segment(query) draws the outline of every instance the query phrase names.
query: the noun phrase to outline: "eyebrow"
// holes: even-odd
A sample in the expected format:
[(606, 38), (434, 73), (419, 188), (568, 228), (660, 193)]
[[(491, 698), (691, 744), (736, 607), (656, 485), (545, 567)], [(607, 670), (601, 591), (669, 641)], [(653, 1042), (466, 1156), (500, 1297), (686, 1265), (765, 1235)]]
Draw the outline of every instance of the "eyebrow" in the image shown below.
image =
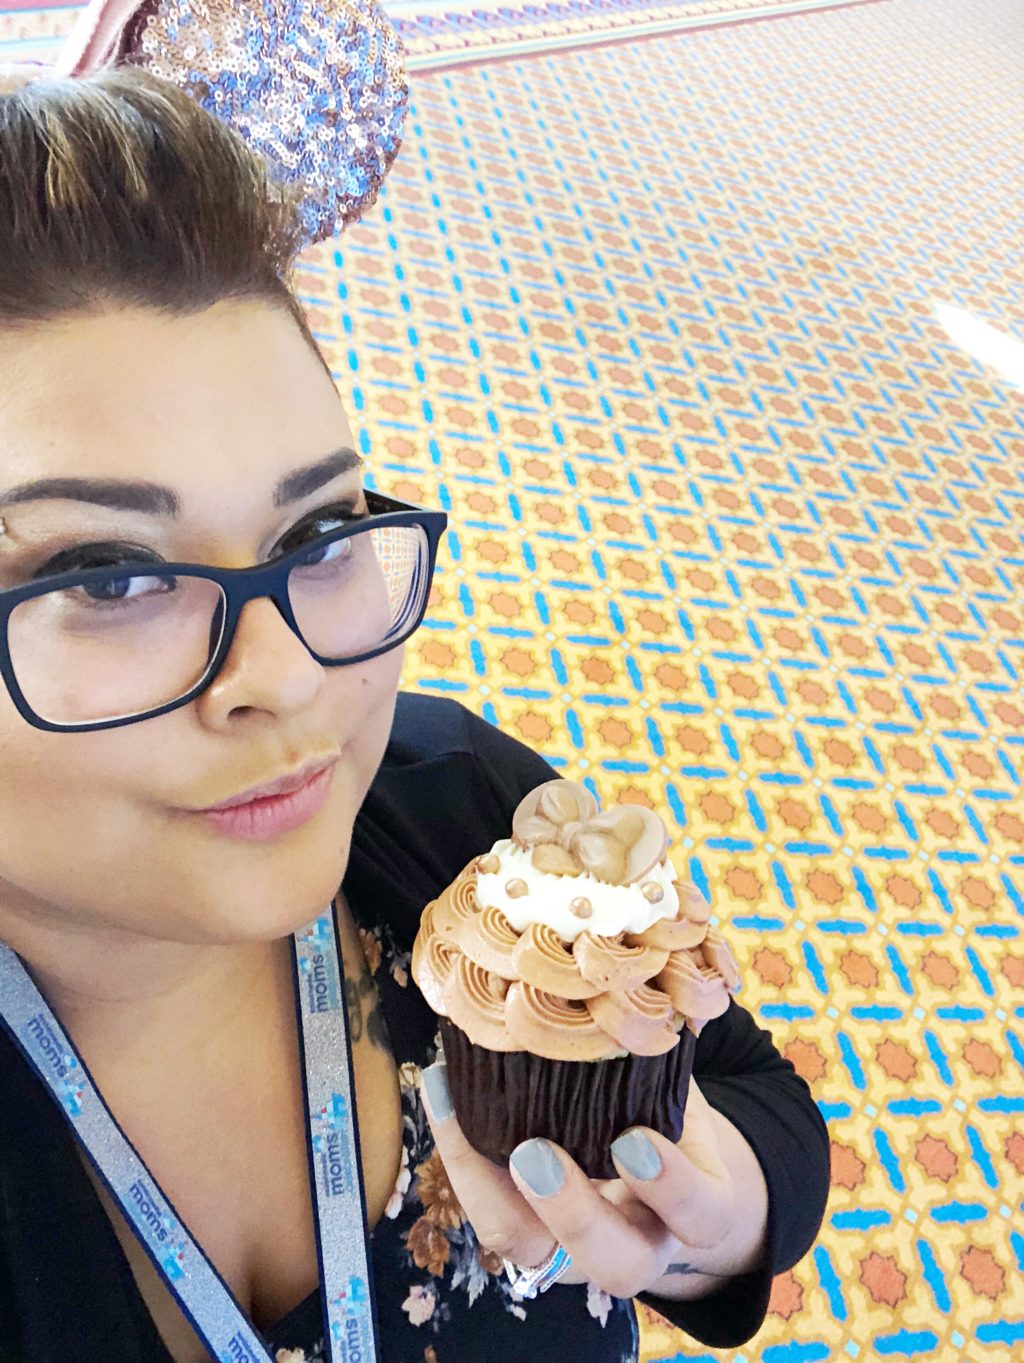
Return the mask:
[[(110, 509), (177, 518), (181, 511), (181, 499), (171, 487), (143, 481), (135, 481), (62, 477), (42, 479), (20, 485), (0, 494), (0, 507), (37, 500), (62, 499), (91, 503)], [(281, 507), (302, 500), (344, 473), (363, 466), (364, 460), (350, 447), (341, 447), (311, 464), (294, 470), (279, 481), (274, 493), (274, 507)]]

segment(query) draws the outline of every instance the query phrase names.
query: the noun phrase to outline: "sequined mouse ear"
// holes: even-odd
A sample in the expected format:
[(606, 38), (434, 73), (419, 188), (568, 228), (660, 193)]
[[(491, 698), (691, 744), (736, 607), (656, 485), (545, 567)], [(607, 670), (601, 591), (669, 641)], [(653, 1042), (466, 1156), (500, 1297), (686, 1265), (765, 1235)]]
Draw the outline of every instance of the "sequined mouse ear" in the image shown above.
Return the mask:
[(111, 0), (93, 0), (81, 14), (56, 63), (57, 74), (84, 75), (111, 62), (139, 66), (184, 88), (205, 110), (229, 123), (269, 164), (276, 179), (300, 190), (305, 245), (325, 239), (354, 222), (372, 205), (400, 146), (409, 97), (402, 41), (375, 0)]

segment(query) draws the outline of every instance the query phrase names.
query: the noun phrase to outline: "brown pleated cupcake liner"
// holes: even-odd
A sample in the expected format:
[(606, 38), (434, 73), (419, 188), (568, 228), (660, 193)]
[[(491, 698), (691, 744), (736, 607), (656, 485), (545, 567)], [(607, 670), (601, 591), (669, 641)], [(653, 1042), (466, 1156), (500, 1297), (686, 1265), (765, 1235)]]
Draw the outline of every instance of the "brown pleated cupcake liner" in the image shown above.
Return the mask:
[(549, 1060), (524, 1051), (498, 1053), (476, 1045), (446, 1017), (439, 1020), (449, 1087), (457, 1119), (472, 1147), (496, 1163), (506, 1164), (512, 1151), (524, 1140), (543, 1136), (562, 1146), (592, 1179), (618, 1178), (607, 1147), (630, 1126), (648, 1126), (675, 1143), (682, 1134), (688, 1089), (697, 1037), (684, 1025), (678, 1045), (664, 1055), (649, 1057), (633, 1055), (601, 1061)]

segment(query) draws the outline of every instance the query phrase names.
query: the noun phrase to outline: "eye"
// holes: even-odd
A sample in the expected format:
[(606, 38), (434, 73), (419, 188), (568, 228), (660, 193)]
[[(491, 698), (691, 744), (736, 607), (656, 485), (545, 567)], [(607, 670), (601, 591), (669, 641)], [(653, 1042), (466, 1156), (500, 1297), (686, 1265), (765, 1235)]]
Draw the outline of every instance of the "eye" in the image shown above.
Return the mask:
[(146, 564), (160, 561), (160, 556), (147, 549), (122, 542), (105, 542), (72, 546), (56, 553), (31, 574), (30, 580), (36, 580), (74, 571), (130, 563)]
[(365, 519), (368, 513), (365, 509), (357, 511), (351, 502), (335, 504), (315, 511), (291, 528), (279, 542), (275, 551), (278, 555), (287, 553), (308, 541), (329, 533), (334, 529)]
[[(80, 569), (125, 564), (148, 564), (166, 561), (163, 556), (150, 549), (127, 542), (103, 541), (72, 545), (60, 550), (31, 572), (29, 579), (33, 581)], [(328, 533), (332, 529), (363, 519), (369, 514), (365, 506), (357, 510), (354, 498), (343, 502), (334, 503), (310, 513), (290, 528), (278, 543), (272, 555), (283, 555), (306, 541)]]

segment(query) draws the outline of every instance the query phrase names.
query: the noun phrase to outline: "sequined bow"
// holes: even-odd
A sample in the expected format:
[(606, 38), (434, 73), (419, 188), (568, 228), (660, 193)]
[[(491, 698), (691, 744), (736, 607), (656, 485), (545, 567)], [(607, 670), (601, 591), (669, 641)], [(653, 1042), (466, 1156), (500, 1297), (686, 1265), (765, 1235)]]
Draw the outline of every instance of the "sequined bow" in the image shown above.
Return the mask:
[(32, 63), (0, 69), (0, 96), (29, 80), (47, 76), (86, 76), (110, 64), (139, 66), (182, 87), (208, 112), (230, 124), (269, 164), (277, 180), (301, 190), (300, 215), (306, 244), (322, 240), (358, 219), (374, 201), (400, 146), (409, 95), (402, 42), (376, 0), (92, 0), (83, 9), (51, 68)]
[(532, 863), (539, 871), (572, 876), (586, 871), (603, 882), (625, 885), (641, 878), (662, 858), (667, 842), (666, 830), (660, 818), (650, 810), (636, 806), (618, 806), (599, 814), (595, 800), (585, 788), (564, 779), (541, 785), (522, 801), (513, 819), (513, 839), (521, 847), (532, 850)]

